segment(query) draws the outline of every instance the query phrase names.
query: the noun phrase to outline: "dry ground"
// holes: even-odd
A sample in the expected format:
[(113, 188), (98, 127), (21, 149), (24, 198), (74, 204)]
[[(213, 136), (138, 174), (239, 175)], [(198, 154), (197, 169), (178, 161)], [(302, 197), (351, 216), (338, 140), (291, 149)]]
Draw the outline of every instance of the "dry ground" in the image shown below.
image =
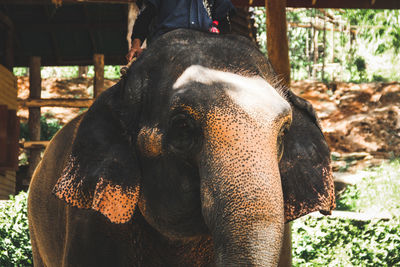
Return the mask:
[(328, 86), (322, 83), (309, 82), (305, 81), (300, 81), (292, 83), (292, 89), (299, 95), (305, 98), (311, 102), (316, 110), (320, 118), (322, 127), (327, 140), (335, 157), (342, 160), (342, 162), (336, 162), (335, 168), (338, 169), (348, 167), (352, 168), (352, 162), (363, 165), (361, 167), (378, 164), (383, 159), (387, 159), (395, 157), (400, 157), (400, 85), (398, 82), (386, 83), (366, 83), (362, 84), (344, 83), (329, 84)]

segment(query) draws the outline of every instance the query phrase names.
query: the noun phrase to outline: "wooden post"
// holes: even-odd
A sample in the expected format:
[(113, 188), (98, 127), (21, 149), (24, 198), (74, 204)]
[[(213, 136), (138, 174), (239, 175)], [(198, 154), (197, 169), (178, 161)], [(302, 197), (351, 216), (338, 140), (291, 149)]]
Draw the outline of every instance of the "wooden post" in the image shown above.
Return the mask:
[(13, 72), (14, 60), (14, 41), (13, 43), (14, 37), (14, 32), (13, 28), (9, 28), (7, 31), (5, 47), (5, 67), (11, 71), (12, 72)]
[(78, 69), (78, 76), (79, 78), (84, 77), (86, 77), (88, 70), (88, 66), (79, 66)]
[(334, 63), (335, 55), (335, 46), (334, 29), (335, 25), (333, 23), (332, 25), (331, 40), (331, 57), (330, 62), (333, 63)]
[[(266, 12), (267, 43), (268, 57), (276, 73), (282, 78), (285, 85), (290, 86), (290, 66), (287, 33), (286, 8), (286, 0), (265, 0)], [(291, 233), (290, 224), (286, 224), (284, 234), (279, 264), (280, 267), (287, 267), (292, 266), (291, 245)]]
[(292, 265), (292, 247), (291, 228), (291, 223), (286, 223), (284, 227), (284, 232), (282, 246), (279, 263), (278, 264), (279, 267), (291, 267)]
[[(317, 71), (316, 67), (318, 60), (318, 31), (315, 26), (314, 28), (313, 26), (313, 67), (312, 76), (313, 80), (316, 80), (317, 76)], [(316, 24), (316, 17), (315, 17), (314, 18), (314, 24)], [(314, 13), (314, 17), (315, 15)]]
[(286, 0), (265, 0), (266, 12), (266, 19), (267, 39), (267, 43), (268, 57), (276, 73), (281, 77), (286, 85), (290, 85), (290, 67), (288, 47), (287, 31), (286, 12)]
[(17, 111), (15, 110), (8, 110), (8, 117), (7, 130), (8, 132), (7, 137), (8, 135), (7, 142), (7, 149), (8, 153), (7, 164), (8, 167), (14, 170), (18, 170), (18, 162), (19, 146), (20, 126), (19, 119), (17, 116)]
[[(309, 28), (307, 37), (308, 35), (307, 41), (309, 45), (308, 46), (308, 51), (307, 58), (310, 63), (311, 59), (312, 43), (312, 37), (313, 25), (314, 24), (310, 23), (310, 30)], [(312, 64), (308, 64), (308, 79), (310, 79), (312, 75)]]
[[(333, 63), (334, 63), (335, 55), (335, 47), (334, 28), (335, 26), (332, 22), (331, 42), (331, 57), (330, 62)], [(334, 71), (332, 71), (331, 74), (331, 81), (335, 80), (334, 79)]]
[(6, 14), (1, 11), (0, 12), (0, 20), (6, 27), (6, 32), (4, 52), (5, 54), (4, 64), (6, 68), (10, 70), (12, 73), (12, 69), (14, 65), (14, 25), (12, 21)]
[(94, 73), (95, 71), (94, 78), (93, 87), (94, 89), (93, 94), (94, 98), (96, 98), (100, 95), (103, 90), (104, 92), (104, 55), (102, 54), (94, 54), (93, 60), (94, 62)]
[(2, 165), (6, 163), (7, 155), (7, 130), (8, 114), (7, 105), (0, 105), (0, 165)]
[(324, 81), (325, 73), (325, 66), (326, 50), (326, 19), (324, 15), (324, 19), (323, 34), (323, 52), (322, 57), (323, 63), (322, 61), (321, 77), (321, 81)]
[[(33, 55), (30, 59), (29, 71), (30, 93), (29, 98), (34, 99), (41, 99), (41, 75), (40, 71), (41, 65), (41, 58)], [(40, 119), (41, 115), (40, 111), (40, 107), (33, 107), (29, 109), (29, 114), (28, 123), (30, 138), (31, 141), (40, 141)], [(40, 161), (41, 149), (32, 148), (34, 149), (30, 149), (29, 158), (29, 166), (28, 170), (27, 177), (29, 181), (23, 181), (23, 185), (28, 185), (30, 180), (36, 167)]]

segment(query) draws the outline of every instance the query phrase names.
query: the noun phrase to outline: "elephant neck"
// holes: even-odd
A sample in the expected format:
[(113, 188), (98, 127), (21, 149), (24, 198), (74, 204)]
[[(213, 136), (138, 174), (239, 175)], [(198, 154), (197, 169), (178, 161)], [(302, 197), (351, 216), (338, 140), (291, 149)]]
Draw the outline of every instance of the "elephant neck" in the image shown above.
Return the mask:
[(211, 236), (201, 236), (193, 238), (189, 240), (171, 240), (164, 236), (155, 229), (146, 221), (141, 213), (137, 212), (132, 221), (133, 230), (132, 241), (133, 260), (139, 263), (138, 266), (213, 266), (214, 259), (213, 244)]

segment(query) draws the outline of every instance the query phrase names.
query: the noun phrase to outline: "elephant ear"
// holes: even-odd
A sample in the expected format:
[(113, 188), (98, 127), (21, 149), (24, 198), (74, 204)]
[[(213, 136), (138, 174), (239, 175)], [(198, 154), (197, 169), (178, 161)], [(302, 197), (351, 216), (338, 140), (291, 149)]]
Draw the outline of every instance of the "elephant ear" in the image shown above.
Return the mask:
[(292, 107), (292, 124), (289, 130), (285, 136), (284, 145), (284, 153), (279, 165), (280, 169), (284, 197), (285, 217), (285, 221), (290, 221), (314, 211), (319, 211), (324, 214), (330, 214), (331, 210), (335, 208), (335, 199), (333, 177), (330, 162), (330, 151), (324, 137), (315, 112), (313, 108), (309, 102), (297, 96), (289, 90), (288, 93), (288, 99)]
[(140, 176), (134, 145), (130, 140), (135, 140), (128, 133), (136, 130), (129, 131), (122, 121), (120, 112), (123, 108), (123, 90), (121, 85), (117, 84), (102, 94), (92, 105), (82, 119), (73, 142), (71, 153), (61, 176), (54, 187), (53, 192), (56, 196), (73, 206), (84, 209), (92, 209), (98, 211), (108, 218), (112, 223), (124, 223), (129, 221), (133, 215), (138, 200)]

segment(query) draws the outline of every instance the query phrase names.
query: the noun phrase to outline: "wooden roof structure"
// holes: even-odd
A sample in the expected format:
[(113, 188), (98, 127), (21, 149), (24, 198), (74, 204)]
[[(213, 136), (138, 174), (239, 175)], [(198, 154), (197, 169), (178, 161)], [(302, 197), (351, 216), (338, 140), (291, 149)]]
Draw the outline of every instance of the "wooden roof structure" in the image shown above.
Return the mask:
[[(29, 2), (23, 5), (21, 0), (14, 3), (2, 1), (0, 5), (0, 40), (7, 39), (7, 30), (12, 29), (11, 40), (12, 51), (7, 53), (13, 53), (13, 63), (3, 65), (28, 66), (30, 56), (42, 56), (42, 65), (49, 66), (78, 65), (88, 65), (92, 64), (93, 53), (105, 54), (106, 64), (118, 65), (124, 63), (124, 55), (128, 49), (126, 40), (127, 18), (128, 8), (126, 4), (110, 4), (88, 3), (64, 4), (60, 7), (49, 2), (38, 1), (34, 4)], [(0, 42), (0, 63), (6, 61), (6, 43)], [(1, 28), (1, 17), (9, 23)]]
[[(397, 0), (287, 0), (286, 6), (289, 7), (322, 8), (347, 8), (370, 9), (400, 9), (400, 2)], [(2, 0), (2, 3), (23, 4), (47, 4), (56, 3), (60, 4), (65, 3), (96, 3), (119, 4), (126, 4), (135, 2), (135, 0)], [(232, 0), (232, 3), (236, 6), (240, 7), (251, 6), (265, 6), (265, 0)]]
[[(105, 64), (125, 64), (124, 55), (128, 49), (126, 40), (128, 5), (136, 0), (1, 0), (0, 5), (0, 40), (7, 40), (0, 43), (0, 64), (8, 66), (28, 66), (30, 56), (42, 56), (42, 65), (49, 66), (76, 65), (87, 65), (92, 64), (94, 53), (105, 54)], [(400, 0), (286, 0), (286, 7), (334, 8), (377, 8), (400, 9)], [(272, 1), (258, 0), (231, 0), (238, 7), (257, 6), (263, 6)]]

